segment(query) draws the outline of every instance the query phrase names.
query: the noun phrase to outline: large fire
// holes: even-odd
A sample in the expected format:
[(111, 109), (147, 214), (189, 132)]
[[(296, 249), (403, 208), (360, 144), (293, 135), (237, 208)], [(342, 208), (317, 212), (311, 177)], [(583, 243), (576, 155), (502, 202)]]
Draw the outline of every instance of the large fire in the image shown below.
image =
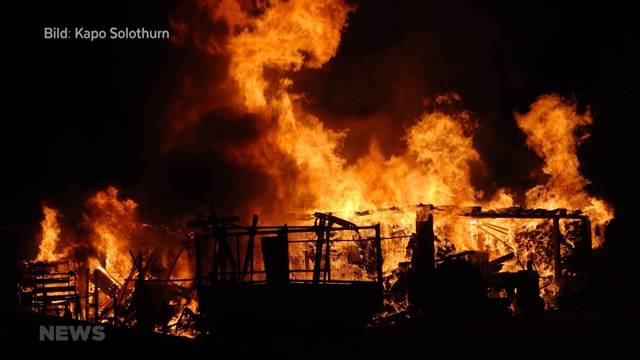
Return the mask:
[[(543, 172), (549, 175), (548, 183), (538, 185), (529, 190), (526, 195), (526, 206), (552, 209), (557, 208), (580, 209), (587, 214), (595, 225), (601, 227), (607, 224), (613, 217), (613, 210), (605, 201), (589, 195), (585, 190), (585, 186), (589, 184), (589, 180), (584, 177), (579, 170), (580, 164), (577, 154), (578, 145), (589, 136), (588, 132), (583, 132), (582, 136), (576, 136), (576, 131), (582, 130), (593, 121), (589, 112), (580, 115), (576, 109), (576, 105), (554, 94), (541, 96), (531, 107), (529, 112), (522, 115), (516, 114), (517, 123), (527, 136), (527, 145), (537, 153), (545, 162)], [(595, 247), (602, 245), (603, 236), (593, 236)]]
[[(35, 260), (53, 262), (65, 259), (73, 252), (75, 247), (82, 245), (81, 241), (90, 244), (92, 250), (85, 259), (92, 268), (101, 267), (118, 279), (126, 278), (131, 268), (131, 261), (128, 250), (136, 248), (133, 238), (139, 234), (143, 224), (137, 220), (136, 211), (137, 205), (132, 199), (120, 199), (118, 191), (115, 187), (110, 187), (105, 190), (97, 192), (86, 201), (82, 223), (89, 231), (89, 236), (82, 239), (72, 239), (61, 244), (62, 229), (58, 221), (59, 211), (49, 206), (43, 206), (44, 219), (41, 223), (41, 238), (39, 252)], [(68, 238), (73, 235), (67, 234)]]
[[(325, 1), (284, 1), (262, 2), (255, 9), (243, 2), (229, 1), (201, 2), (200, 8), (206, 10), (213, 22), (224, 22), (229, 30), (224, 42), (211, 34), (205, 50), (211, 51), (213, 43), (216, 51), (229, 57), (227, 86), (233, 88), (238, 95), (232, 105), (240, 111), (255, 114), (261, 123), (261, 137), (253, 144), (236, 150), (237, 161), (250, 163), (269, 175), (277, 186), (268, 206), (279, 205), (268, 217), (282, 221), (292, 214), (327, 211), (358, 222), (381, 222), (386, 235), (399, 232), (412, 233), (415, 218), (414, 205), (421, 204), (466, 206), (475, 205), (491, 208), (515, 206), (513, 197), (508, 189), (500, 189), (490, 200), (483, 200), (482, 192), (471, 185), (471, 165), (482, 160), (473, 146), (472, 134), (476, 120), (468, 111), (451, 112), (427, 111), (405, 131), (406, 152), (386, 158), (373, 139), (368, 153), (352, 164), (338, 154), (348, 129), (336, 130), (328, 129), (319, 118), (304, 110), (304, 94), (292, 93), (290, 74), (304, 68), (319, 68), (335, 55), (349, 12), (356, 10), (341, 0)], [(545, 160), (544, 172), (549, 175), (548, 182), (536, 186), (527, 192), (525, 207), (582, 209), (590, 218), (595, 228), (605, 226), (613, 216), (613, 211), (607, 203), (585, 192), (588, 181), (580, 174), (577, 147), (586, 137), (585, 127), (593, 122), (589, 113), (579, 114), (574, 103), (557, 95), (542, 95), (525, 115), (516, 114), (516, 121), (527, 137), (527, 145)], [(503, 242), (470, 236), (475, 230), (471, 220), (447, 219), (447, 239), (459, 250), (483, 248), (495, 257), (504, 254), (505, 246), (515, 248), (514, 236), (504, 236)], [(404, 255), (403, 244), (395, 244), (385, 256), (385, 271), (393, 270)], [(434, 98), (436, 104), (456, 104), (461, 100), (455, 93)], [(594, 232), (594, 244), (599, 247), (603, 240), (602, 232)], [(208, 35), (193, 27), (193, 36), (200, 39)], [(400, 213), (375, 211), (391, 207), (403, 209)], [(184, 35), (189, 24), (175, 27)], [(266, 204), (254, 203), (253, 209), (267, 208)], [(539, 221), (532, 221), (525, 227), (534, 228)], [(366, 217), (356, 216), (362, 210), (368, 212)], [(577, 130), (584, 131), (582, 136), (576, 137)]]
[[(277, 186), (267, 201), (257, 200), (249, 206), (265, 219), (288, 224), (300, 223), (300, 215), (326, 211), (357, 223), (380, 223), (386, 240), (383, 244), (384, 272), (389, 275), (405, 259), (408, 236), (415, 231), (415, 211), (418, 204), (452, 205), (458, 207), (480, 205), (484, 208), (524, 207), (581, 209), (592, 220), (594, 245), (602, 245), (604, 232), (594, 230), (603, 227), (613, 218), (613, 209), (603, 200), (589, 195), (584, 188), (590, 182), (581, 174), (577, 148), (588, 136), (584, 128), (593, 122), (589, 112), (579, 113), (574, 102), (553, 94), (540, 96), (525, 114), (515, 114), (515, 120), (527, 137), (527, 145), (544, 160), (544, 172), (549, 179), (527, 191), (525, 204), (516, 204), (510, 189), (500, 189), (489, 199), (472, 185), (472, 165), (482, 161), (473, 144), (473, 130), (478, 120), (468, 111), (425, 110), (405, 131), (405, 152), (386, 157), (373, 138), (367, 153), (356, 161), (350, 162), (340, 155), (348, 129), (330, 130), (320, 118), (305, 110), (303, 104), (304, 94), (293, 93), (291, 74), (304, 68), (320, 68), (335, 56), (349, 13), (356, 10), (342, 0), (299, 0), (259, 2), (254, 7), (240, 0), (201, 1), (198, 9), (207, 12), (211, 22), (224, 22), (229, 34), (223, 39), (206, 33), (179, 21), (174, 22), (175, 29), (184, 36), (192, 35), (207, 53), (224, 54), (229, 60), (225, 92), (237, 95), (227, 104), (239, 112), (250, 113), (258, 119), (261, 136), (253, 144), (232, 150), (235, 161), (258, 169), (269, 176)], [(94, 195), (86, 201), (83, 225), (89, 231), (86, 240), (93, 251), (87, 253), (86, 264), (93, 269), (100, 267), (122, 284), (130, 273), (133, 264), (129, 250), (136, 248), (144, 226), (137, 214), (137, 205), (133, 200), (120, 198), (117, 189), (111, 187)], [(543, 277), (551, 275), (550, 259), (538, 254), (536, 246), (524, 243), (522, 233), (535, 231), (541, 220), (517, 221), (511, 219), (477, 220), (445, 214), (435, 218), (436, 234), (442, 243), (452, 244), (457, 251), (472, 249), (487, 251), (492, 259), (514, 250), (519, 260), (533, 259)], [(45, 205), (39, 260), (54, 261), (74, 251), (58, 244), (61, 234), (57, 211)], [(454, 93), (435, 98), (431, 103), (460, 107), (461, 98)], [(177, 128), (182, 129), (194, 124), (194, 112), (205, 111), (199, 108), (189, 110)], [(187, 264), (181, 259), (178, 273), (188, 275)], [(510, 267), (516, 268), (523, 265), (514, 260)], [(64, 242), (72, 248), (81, 242)]]
[[(92, 318), (98, 321), (121, 317), (116, 311), (119, 304), (123, 304), (131, 301), (133, 282), (141, 276), (145, 279), (165, 278), (170, 279), (187, 279), (193, 277), (193, 265), (181, 249), (184, 241), (188, 240), (186, 233), (176, 237), (168, 233), (165, 229), (154, 228), (144, 223), (139, 219), (137, 202), (121, 197), (119, 190), (114, 187), (109, 187), (95, 193), (86, 200), (79, 223), (63, 228), (59, 222), (60, 212), (49, 206), (43, 206), (44, 218), (41, 223), (41, 237), (39, 251), (34, 261), (52, 264), (68, 264), (63, 269), (72, 271), (76, 290), (87, 295), (83, 303), (95, 309)], [(183, 299), (172, 323), (175, 324), (181, 314), (182, 307), (195, 310), (196, 304), (188, 296)], [(169, 242), (161, 250), (154, 245), (160, 237)], [(144, 273), (139, 270), (139, 265), (134, 263), (135, 259), (146, 260)], [(84, 312), (80, 303), (72, 303), (70, 311)], [(149, 253), (153, 254), (153, 258), (145, 258), (141, 255)], [(169, 286), (180, 286), (176, 282), (169, 280)], [(51, 292), (57, 288), (47, 286)], [(155, 273), (150, 267), (156, 267)], [(84, 316), (88, 318), (88, 309)]]

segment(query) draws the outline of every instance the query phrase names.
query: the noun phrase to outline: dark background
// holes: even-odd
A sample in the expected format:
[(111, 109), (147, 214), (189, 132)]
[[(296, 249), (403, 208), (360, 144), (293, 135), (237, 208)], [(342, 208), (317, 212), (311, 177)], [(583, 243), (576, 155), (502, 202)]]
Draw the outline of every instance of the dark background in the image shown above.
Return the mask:
[[(523, 190), (536, 183), (541, 162), (526, 146), (513, 118), (513, 111), (525, 112), (538, 95), (553, 92), (575, 99), (583, 109), (589, 106), (594, 118), (590, 139), (579, 149), (583, 175), (592, 180), (588, 190), (614, 204), (617, 216), (610, 226), (602, 256), (615, 268), (624, 272), (633, 272), (638, 260), (637, 216), (638, 182), (636, 173), (640, 127), (640, 58), (633, 6), (610, 1), (595, 6), (587, 2), (558, 4), (550, 1), (484, 2), (454, 0), (443, 2), (419, 1), (362, 1), (351, 16), (336, 57), (320, 70), (306, 70), (294, 75), (296, 90), (308, 93), (308, 108), (324, 118), (330, 128), (352, 127), (343, 156), (352, 161), (365, 151), (373, 129), (388, 135), (379, 139), (386, 154), (401, 151), (403, 126), (422, 112), (423, 98), (454, 90), (461, 96), (463, 105), (480, 120), (473, 140), (486, 164), (490, 179), (479, 179), (477, 186), (489, 190), (504, 186)], [(229, 193), (257, 194), (250, 186), (261, 175), (238, 167), (197, 146), (166, 153), (161, 150), (167, 135), (167, 109), (179, 95), (184, 74), (207, 74), (206, 67), (221, 67), (220, 61), (203, 62), (195, 52), (161, 40), (105, 40), (93, 42), (74, 40), (43, 40), (43, 26), (129, 27), (168, 28), (168, 18), (178, 4), (174, 1), (55, 1), (8, 9), (5, 36), (10, 49), (4, 54), (9, 82), (4, 82), (7, 99), (1, 134), (2, 183), (1, 230), (3, 279), (3, 303), (12, 296), (11, 263), (34, 254), (33, 238), (37, 232), (42, 201), (49, 201), (62, 208), (68, 222), (89, 193), (113, 183), (141, 204), (142, 213), (164, 222), (171, 213), (188, 213), (215, 199), (231, 210), (240, 206)]]

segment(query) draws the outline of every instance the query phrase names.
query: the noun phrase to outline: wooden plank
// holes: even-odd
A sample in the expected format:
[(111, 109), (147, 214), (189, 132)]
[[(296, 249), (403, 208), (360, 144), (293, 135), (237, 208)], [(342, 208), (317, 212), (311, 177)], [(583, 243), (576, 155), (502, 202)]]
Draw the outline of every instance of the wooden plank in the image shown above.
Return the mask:
[(71, 292), (75, 291), (75, 286), (60, 286), (56, 287), (49, 287), (35, 288), (33, 291), (34, 294), (38, 294), (62, 292)]
[(427, 310), (431, 308), (431, 302), (433, 287), (433, 275), (435, 268), (435, 250), (434, 245), (435, 237), (433, 229), (433, 217), (430, 211), (426, 211), (426, 219), (416, 219), (416, 239), (411, 258), (411, 266), (413, 275), (409, 293), (409, 302), (420, 309)]
[(245, 251), (245, 255), (244, 262), (242, 270), (242, 279), (244, 282), (245, 276), (251, 270), (249, 282), (252, 280), (253, 271), (254, 251), (255, 237), (257, 224), (259, 219), (257, 214), (254, 214), (252, 220), (251, 228), (249, 229), (247, 247)]
[(323, 245), (325, 232), (324, 231), (326, 221), (325, 217), (317, 219), (318, 225), (316, 235), (317, 236), (315, 248), (314, 266), (313, 277), (313, 284), (318, 284), (320, 279), (321, 266), (322, 258)]

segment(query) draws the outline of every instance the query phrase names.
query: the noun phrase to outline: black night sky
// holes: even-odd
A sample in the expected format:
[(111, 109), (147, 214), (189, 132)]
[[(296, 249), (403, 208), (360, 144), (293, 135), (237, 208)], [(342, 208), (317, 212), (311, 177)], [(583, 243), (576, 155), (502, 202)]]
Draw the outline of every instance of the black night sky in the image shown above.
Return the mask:
[[(355, 126), (346, 141), (354, 144), (343, 156), (354, 161), (367, 146), (369, 126), (358, 126), (357, 119), (376, 113), (387, 114), (387, 122), (376, 125), (393, 135), (380, 141), (386, 154), (397, 152), (404, 124), (420, 114), (423, 98), (452, 90), (461, 96), (463, 105), (481, 121), (473, 139), (492, 176), (491, 182), (478, 185), (489, 189), (504, 186), (528, 188), (534, 183), (530, 175), (542, 163), (524, 144), (524, 139), (513, 119), (513, 111), (525, 112), (538, 95), (553, 92), (575, 99), (582, 108), (589, 107), (594, 117), (590, 138), (579, 150), (583, 174), (592, 181), (588, 191), (611, 202), (617, 211), (604, 251), (608, 260), (624, 271), (631, 271), (638, 259), (637, 217), (640, 201), (637, 170), (640, 138), (640, 56), (636, 14), (626, 2), (605, 2), (597, 6), (587, 2), (559, 4), (554, 1), (362, 1), (351, 15), (337, 55), (321, 70), (307, 70), (295, 75), (296, 89), (309, 95), (311, 111), (326, 117), (328, 126), (342, 129), (346, 116)], [(256, 195), (260, 190), (251, 187), (260, 181), (260, 174), (237, 168), (212, 154), (193, 149), (167, 155), (160, 150), (166, 133), (168, 107), (178, 95), (184, 73), (202, 74), (207, 67), (223, 69), (224, 64), (207, 62), (167, 41), (103, 41), (43, 40), (42, 30), (46, 26), (127, 27), (169, 28), (168, 19), (177, 6), (175, 1), (59, 1), (25, 5), (4, 13), (13, 22), (7, 39), (13, 49), (4, 53), (9, 84), (5, 83), (6, 102), (2, 125), (2, 215), (0, 219), (3, 270), (29, 252), (27, 240), (37, 229), (42, 201), (80, 205), (87, 194), (113, 183), (141, 204), (142, 212), (162, 221), (170, 218), (172, 212), (183, 214), (197, 211), (211, 199), (233, 210), (235, 205), (230, 194)], [(233, 129), (220, 128), (208, 130), (233, 135)]]

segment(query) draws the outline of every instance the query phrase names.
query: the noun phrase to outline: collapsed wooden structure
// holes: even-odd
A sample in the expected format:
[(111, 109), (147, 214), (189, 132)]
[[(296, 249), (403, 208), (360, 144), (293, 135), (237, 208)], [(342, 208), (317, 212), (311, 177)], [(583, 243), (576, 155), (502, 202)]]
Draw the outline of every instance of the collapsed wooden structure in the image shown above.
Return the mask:
[[(399, 284), (406, 284), (410, 305), (415, 309), (439, 317), (458, 318), (480, 318), (510, 316), (513, 310), (523, 313), (541, 312), (546, 305), (540, 296), (540, 277), (531, 260), (517, 272), (502, 271), (502, 264), (513, 259), (516, 255), (512, 252), (489, 261), (487, 253), (479, 250), (468, 250), (448, 255), (438, 259), (436, 255), (436, 236), (434, 232), (434, 217), (441, 215), (451, 215), (475, 219), (538, 219), (551, 222), (550, 244), (553, 256), (553, 282), (566, 303), (573, 300), (576, 294), (572, 292), (577, 283), (583, 282), (589, 271), (592, 246), (590, 218), (578, 211), (512, 208), (484, 211), (479, 206), (466, 208), (452, 207), (438, 207), (430, 205), (420, 205), (417, 212), (416, 233), (410, 246), (412, 253), (411, 261), (404, 276), (410, 279)], [(579, 225), (579, 238), (572, 243), (570, 251), (560, 251), (568, 244), (560, 229), (560, 220), (578, 221)], [(490, 297), (489, 290), (503, 295)], [(571, 264), (566, 260), (571, 255)]]
[[(591, 225), (588, 217), (579, 211), (512, 208), (486, 211), (479, 207), (465, 208), (419, 204), (416, 209), (416, 231), (409, 242), (410, 261), (400, 264), (398, 279), (392, 284), (383, 272), (382, 241), (394, 241), (397, 237), (382, 237), (380, 224), (361, 226), (328, 213), (314, 213), (312, 226), (258, 225), (259, 217), (254, 215), (250, 225), (240, 225), (238, 216), (200, 216), (186, 224), (194, 231), (188, 240), (182, 242), (180, 250), (167, 268), (158, 268), (155, 252), (130, 254), (133, 266), (127, 278), (119, 281), (100, 267), (77, 274), (68, 262), (29, 262), (23, 283), (22, 300), (34, 311), (49, 315), (61, 316), (178, 335), (226, 331), (230, 333), (250, 327), (258, 332), (285, 329), (301, 334), (359, 328), (385, 309), (384, 304), (400, 293), (408, 299), (409, 311), (452, 319), (482, 318), (511, 315), (512, 311), (532, 314), (543, 310), (544, 303), (540, 297), (540, 278), (537, 269), (529, 262), (518, 271), (502, 271), (502, 265), (518, 256), (512, 252), (490, 260), (482, 250), (469, 250), (442, 255), (437, 253), (438, 239), (434, 230), (434, 220), (441, 216), (454, 216), (475, 219), (538, 219), (550, 223), (548, 238), (553, 254), (553, 281), (565, 297), (572, 287), (588, 274), (591, 252)], [(194, 276), (187, 278), (172, 277), (178, 258), (185, 252), (193, 254)], [(576, 222), (579, 239), (569, 244), (559, 225), (565, 220)], [(489, 229), (499, 231), (497, 225), (485, 224)], [(393, 206), (387, 211), (407, 211)], [(570, 245), (571, 263), (566, 259)], [(490, 296), (489, 292), (500, 293), (498, 297)]]
[[(230, 330), (244, 328), (249, 324), (255, 329), (274, 330), (274, 324), (287, 324), (291, 331), (303, 329), (310, 331), (319, 330), (340, 323), (343, 329), (362, 326), (382, 307), (383, 278), (380, 225), (360, 226), (330, 214), (316, 213), (314, 225), (308, 226), (258, 226), (258, 217), (254, 215), (251, 226), (237, 225), (238, 217), (202, 217), (190, 222), (189, 227), (201, 229), (195, 236), (196, 260), (196, 281), (199, 297), (199, 310), (203, 313), (204, 327)], [(259, 252), (255, 241), (258, 236), (260, 241)]]
[(57, 261), (53, 262), (37, 261), (25, 263), (25, 274), (21, 286), (29, 291), (20, 291), (19, 296), (21, 297), (20, 302), (25, 302), (30, 304), (32, 309), (36, 312), (44, 314), (70, 318), (79, 316), (80, 309), (80, 295), (76, 289), (77, 280), (76, 273), (69, 261)]

